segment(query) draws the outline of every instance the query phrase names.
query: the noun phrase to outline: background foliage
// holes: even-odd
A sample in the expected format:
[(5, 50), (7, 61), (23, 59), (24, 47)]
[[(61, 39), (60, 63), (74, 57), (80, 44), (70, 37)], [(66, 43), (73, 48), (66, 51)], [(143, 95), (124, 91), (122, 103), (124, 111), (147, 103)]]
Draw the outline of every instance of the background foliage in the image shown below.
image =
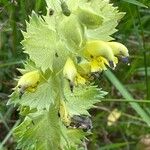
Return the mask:
[[(128, 47), (130, 54), (130, 67), (124, 64), (120, 64), (115, 71), (109, 71), (101, 75), (97, 80), (97, 82), (102, 89), (109, 92), (109, 93), (105, 99), (93, 109), (90, 111), (93, 116), (93, 134), (89, 136), (88, 149), (93, 150), (98, 149), (102, 150), (111, 149), (137, 149), (137, 144), (141, 139), (148, 140), (145, 135), (149, 134), (150, 130), (148, 125), (150, 121), (150, 112), (149, 108), (150, 104), (149, 102), (150, 98), (150, 28), (150, 4), (149, 0), (112, 0), (113, 4), (119, 7), (120, 11), (126, 12), (125, 16), (121, 21), (118, 27), (119, 32), (113, 35), (118, 41), (123, 43)], [(6, 106), (8, 95), (12, 92), (11, 90), (16, 84), (14, 80), (20, 73), (15, 69), (21, 66), (23, 61), (27, 56), (23, 55), (20, 42), (23, 38), (20, 31), (26, 29), (25, 20), (28, 20), (32, 10), (39, 14), (46, 14), (46, 3), (42, 0), (23, 0), (19, 1), (11, 0), (12, 1), (4, 0), (0, 0), (0, 149), (15, 149), (16, 146), (12, 136), (12, 129), (19, 124), (20, 120), (18, 120), (18, 111), (12, 106)], [(118, 108), (118, 110), (122, 112), (121, 118), (112, 126), (107, 126), (107, 117), (114, 108)]]

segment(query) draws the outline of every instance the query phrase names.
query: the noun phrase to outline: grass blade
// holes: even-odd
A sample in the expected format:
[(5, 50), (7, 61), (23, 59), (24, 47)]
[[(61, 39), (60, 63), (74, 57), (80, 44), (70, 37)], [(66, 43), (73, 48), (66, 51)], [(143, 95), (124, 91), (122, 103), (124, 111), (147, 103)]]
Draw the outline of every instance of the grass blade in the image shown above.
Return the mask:
[(103, 99), (100, 101), (105, 102), (130, 102), (143, 103), (150, 103), (150, 100), (145, 100), (131, 99)]
[(135, 142), (129, 142), (131, 143), (125, 142), (123, 143), (116, 143), (110, 144), (100, 148), (99, 150), (110, 150), (115, 149), (116, 150), (116, 148), (124, 147), (125, 146), (129, 144), (133, 144)]
[(7, 124), (7, 123), (4, 118), (1, 112), (0, 113), (0, 118), (4, 125), (8, 131), (10, 130), (8, 125)]
[(0, 68), (6, 67), (9, 66), (18, 64), (22, 64), (24, 62), (22, 61), (11, 61), (13, 62), (8, 62), (0, 64)]
[(147, 6), (140, 2), (136, 0), (123, 0), (123, 1), (136, 5), (140, 7), (149, 8)]
[(129, 102), (131, 106), (137, 113), (138, 114), (140, 115), (144, 122), (145, 121), (150, 127), (150, 119), (149, 115), (145, 112), (137, 102), (133, 102), (131, 101), (135, 99), (132, 97), (132, 96), (127, 90), (116, 77), (110, 70), (108, 70), (104, 72), (105, 75), (116, 88), (122, 95), (125, 99), (130, 100)]
[(14, 125), (13, 127), (6, 136), (0, 145), (0, 149), (2, 149), (4, 145), (10, 137), (12, 134), (14, 129), (18, 124), (19, 126), (20, 120), (18, 120)]

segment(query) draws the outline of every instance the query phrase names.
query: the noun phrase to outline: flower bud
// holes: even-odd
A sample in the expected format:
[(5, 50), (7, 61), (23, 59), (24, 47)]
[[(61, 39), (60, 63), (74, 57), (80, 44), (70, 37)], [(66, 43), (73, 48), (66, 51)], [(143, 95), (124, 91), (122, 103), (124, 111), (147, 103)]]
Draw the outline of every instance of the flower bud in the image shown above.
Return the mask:
[(64, 77), (68, 78), (67, 79), (73, 83), (74, 83), (75, 79), (75, 78), (77, 75), (77, 70), (73, 61), (71, 58), (68, 58), (65, 64), (63, 71)]
[(66, 16), (70, 16), (71, 12), (68, 7), (65, 1), (64, 0), (61, 4), (61, 8), (64, 15)]

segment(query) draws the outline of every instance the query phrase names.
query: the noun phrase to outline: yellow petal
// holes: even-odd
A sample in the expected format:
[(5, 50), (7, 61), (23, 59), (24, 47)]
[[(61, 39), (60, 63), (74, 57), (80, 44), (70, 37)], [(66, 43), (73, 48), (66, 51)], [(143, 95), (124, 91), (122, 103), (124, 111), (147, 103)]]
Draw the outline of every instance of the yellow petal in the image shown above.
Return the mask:
[(100, 56), (99, 58), (98, 56), (98, 60), (109, 66), (109, 64), (107, 60), (108, 59), (104, 59), (106, 58)]
[(98, 72), (102, 71), (102, 67), (96, 59), (95, 59), (91, 61), (91, 72)]
[(109, 45), (105, 42), (100, 40), (91, 40), (93, 41), (88, 41), (85, 46), (83, 50), (83, 52), (84, 56), (88, 58), (89, 59), (96, 58), (100, 56), (104, 57), (105, 58), (110, 61), (113, 61), (114, 57), (113, 51), (112, 50)]
[(128, 49), (122, 44), (118, 42), (107, 42), (107, 43), (111, 48), (115, 56), (116, 54), (116, 56), (118, 55), (125, 56), (123, 57), (128, 57), (129, 56)]
[(118, 58), (116, 57), (114, 57), (114, 63), (117, 64), (118, 62)]
[(77, 74), (76, 80), (75, 84), (78, 85), (79, 84), (84, 85), (86, 83), (86, 79), (84, 78), (79, 74)]
[(91, 61), (91, 72), (99, 72), (100, 71), (107, 70), (106, 64), (108, 67), (109, 65), (109, 64), (107, 60), (103, 57), (100, 56), (96, 58)]
[(101, 56), (97, 58), (97, 60), (99, 64), (99, 66), (100, 66), (102, 70), (107, 70), (106, 64), (108, 67), (109, 65), (109, 64), (107, 60), (103, 57), (101, 57)]

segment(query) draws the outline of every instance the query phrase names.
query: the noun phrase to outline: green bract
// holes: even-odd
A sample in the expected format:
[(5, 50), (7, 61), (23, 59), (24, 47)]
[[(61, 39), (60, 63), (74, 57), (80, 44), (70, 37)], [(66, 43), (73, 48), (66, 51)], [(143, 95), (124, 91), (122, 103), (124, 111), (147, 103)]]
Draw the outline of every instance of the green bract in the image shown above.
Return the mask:
[(87, 28), (92, 29), (98, 28), (101, 24), (102, 26), (103, 21), (103, 17), (102, 17), (95, 13), (89, 5), (85, 5), (85, 3), (83, 6), (79, 6), (77, 11), (77, 15), (79, 19)]
[[(113, 7), (108, 0), (69, 0), (65, 1), (61, 0), (46, 0), (47, 4), (47, 16), (39, 16), (33, 11), (27, 23), (26, 31), (22, 31), (24, 38), (22, 42), (25, 54), (26, 52), (29, 56), (29, 60), (24, 65), (24, 69), (17, 69), (25, 76), (29, 75), (32, 71), (36, 70), (40, 72), (40, 79), (36, 85), (37, 86), (32, 87), (33, 84), (29, 84), (34, 90), (25, 90), (20, 99), (19, 97), (18, 86), (15, 87), (13, 92), (10, 96), (9, 104), (19, 105), (20, 114), (25, 117), (23, 121), (15, 130), (14, 135), (18, 143), (17, 148), (25, 150), (75, 150), (84, 149), (82, 143), (84, 140), (87, 133), (77, 127), (72, 127), (70, 123), (72, 118), (76, 115), (81, 116), (90, 116), (88, 110), (93, 107), (93, 105), (101, 101), (101, 100), (107, 93), (100, 89), (89, 80), (90, 77), (93, 72), (98, 71), (106, 70), (111, 63), (117, 64), (118, 60), (113, 54), (111, 47), (108, 48), (108, 54), (102, 56), (101, 43), (97, 49), (95, 45), (95, 50), (93, 44), (87, 51), (87, 43), (91, 40), (102, 40), (102, 43), (108, 44), (108, 41), (112, 39), (111, 34), (117, 31), (115, 28), (124, 13), (119, 13), (117, 7)], [(108, 55), (111, 53), (114, 59), (109, 60)], [(85, 51), (89, 57), (84, 56), (83, 51)], [(67, 125), (64, 123), (66, 119), (70, 119), (67, 123)], [(50, 13), (51, 9), (54, 13)], [(94, 50), (97, 54), (93, 54)], [(61, 118), (62, 115), (65, 118)]]
[(72, 14), (68, 17), (64, 17), (64, 18), (61, 23), (57, 26), (59, 26), (59, 29), (62, 41), (64, 41), (68, 47), (70, 49), (68, 50), (73, 50), (75, 51), (80, 49), (83, 45), (85, 39), (84, 34), (84, 30), (83, 26), (79, 23), (76, 16)]

